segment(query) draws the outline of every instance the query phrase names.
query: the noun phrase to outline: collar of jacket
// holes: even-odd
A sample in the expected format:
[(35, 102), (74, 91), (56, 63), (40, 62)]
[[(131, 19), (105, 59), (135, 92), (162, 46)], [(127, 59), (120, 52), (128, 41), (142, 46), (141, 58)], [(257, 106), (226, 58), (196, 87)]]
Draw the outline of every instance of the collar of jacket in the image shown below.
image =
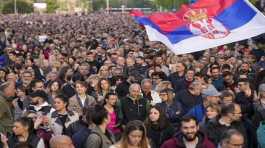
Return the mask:
[[(54, 111), (51, 116), (51, 118), (56, 118), (55, 121), (57, 123), (61, 125), (62, 125), (61, 119), (60, 121), (58, 117), (59, 117), (59, 113), (58, 115), (57, 111)], [(73, 115), (69, 115), (71, 114), (67, 111), (68, 112), (64, 115), (68, 115), (67, 116), (65, 123), (67, 123), (71, 121), (71, 116), (75, 115), (73, 114), (75, 113), (70, 113)]]
[(143, 98), (140, 96), (136, 99), (132, 97), (129, 95), (128, 94), (128, 98), (132, 101), (135, 102), (141, 100)]
[[(198, 131), (196, 135), (197, 135), (198, 139), (198, 145), (197, 143), (196, 148), (200, 148), (203, 147), (204, 140), (207, 140), (204, 138), (208, 138), (206, 137), (205, 136), (202, 132)], [(184, 147), (185, 147), (184, 140), (183, 142), (184, 135), (182, 133), (178, 133), (180, 134), (177, 134), (175, 138), (176, 138), (175, 141), (176, 139), (177, 146)]]
[[(52, 118), (55, 118), (59, 116), (58, 112), (56, 111), (54, 111), (51, 115)], [(65, 115), (73, 116), (74, 114), (74, 112), (70, 111), (66, 111)]]

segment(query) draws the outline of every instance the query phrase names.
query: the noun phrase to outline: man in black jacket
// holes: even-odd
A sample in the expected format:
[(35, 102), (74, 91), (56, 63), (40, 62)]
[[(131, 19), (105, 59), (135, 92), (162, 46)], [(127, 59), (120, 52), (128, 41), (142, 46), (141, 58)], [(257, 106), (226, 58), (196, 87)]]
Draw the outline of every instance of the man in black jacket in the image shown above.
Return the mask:
[(251, 89), (249, 80), (245, 78), (243, 78), (238, 81), (238, 85), (240, 92), (236, 94), (235, 102), (239, 104), (240, 105), (242, 110), (242, 114), (244, 117), (251, 118), (254, 112), (253, 104), (254, 100), (254, 91)]
[(135, 83), (133, 85), (132, 83), (129, 89), (129, 94), (126, 98), (122, 99), (120, 105), (123, 117), (123, 124), (127, 124), (130, 121), (135, 120), (139, 120), (144, 121), (146, 118), (149, 106), (147, 100), (141, 97), (141, 88), (139, 84)]

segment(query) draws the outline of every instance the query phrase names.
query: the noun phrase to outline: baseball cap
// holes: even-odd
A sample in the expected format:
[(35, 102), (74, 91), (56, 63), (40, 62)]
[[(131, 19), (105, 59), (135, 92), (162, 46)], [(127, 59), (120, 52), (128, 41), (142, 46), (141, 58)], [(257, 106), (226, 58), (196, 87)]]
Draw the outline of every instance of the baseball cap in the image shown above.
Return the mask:
[(213, 85), (209, 85), (208, 88), (202, 90), (202, 95), (203, 97), (212, 96), (219, 96), (222, 94), (218, 91), (217, 90)]

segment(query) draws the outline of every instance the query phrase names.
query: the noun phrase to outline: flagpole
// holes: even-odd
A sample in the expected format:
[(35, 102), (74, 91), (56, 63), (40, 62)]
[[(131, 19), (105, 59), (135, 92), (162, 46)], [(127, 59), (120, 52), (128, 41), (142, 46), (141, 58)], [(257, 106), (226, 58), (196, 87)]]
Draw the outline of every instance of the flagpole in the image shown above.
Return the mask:
[(109, 0), (106, 0), (106, 5), (107, 13), (109, 13)]
[(17, 14), (17, 0), (14, 0), (14, 13)]

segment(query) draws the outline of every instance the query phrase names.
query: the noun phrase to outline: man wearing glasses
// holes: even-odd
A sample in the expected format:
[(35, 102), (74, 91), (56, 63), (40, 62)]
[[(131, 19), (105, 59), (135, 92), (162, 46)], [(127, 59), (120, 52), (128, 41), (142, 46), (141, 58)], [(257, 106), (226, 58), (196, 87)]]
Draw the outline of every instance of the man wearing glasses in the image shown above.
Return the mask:
[(231, 130), (226, 131), (223, 138), (220, 143), (218, 147), (219, 148), (243, 148), (244, 144), (244, 136), (238, 131), (234, 129), (229, 129)]

